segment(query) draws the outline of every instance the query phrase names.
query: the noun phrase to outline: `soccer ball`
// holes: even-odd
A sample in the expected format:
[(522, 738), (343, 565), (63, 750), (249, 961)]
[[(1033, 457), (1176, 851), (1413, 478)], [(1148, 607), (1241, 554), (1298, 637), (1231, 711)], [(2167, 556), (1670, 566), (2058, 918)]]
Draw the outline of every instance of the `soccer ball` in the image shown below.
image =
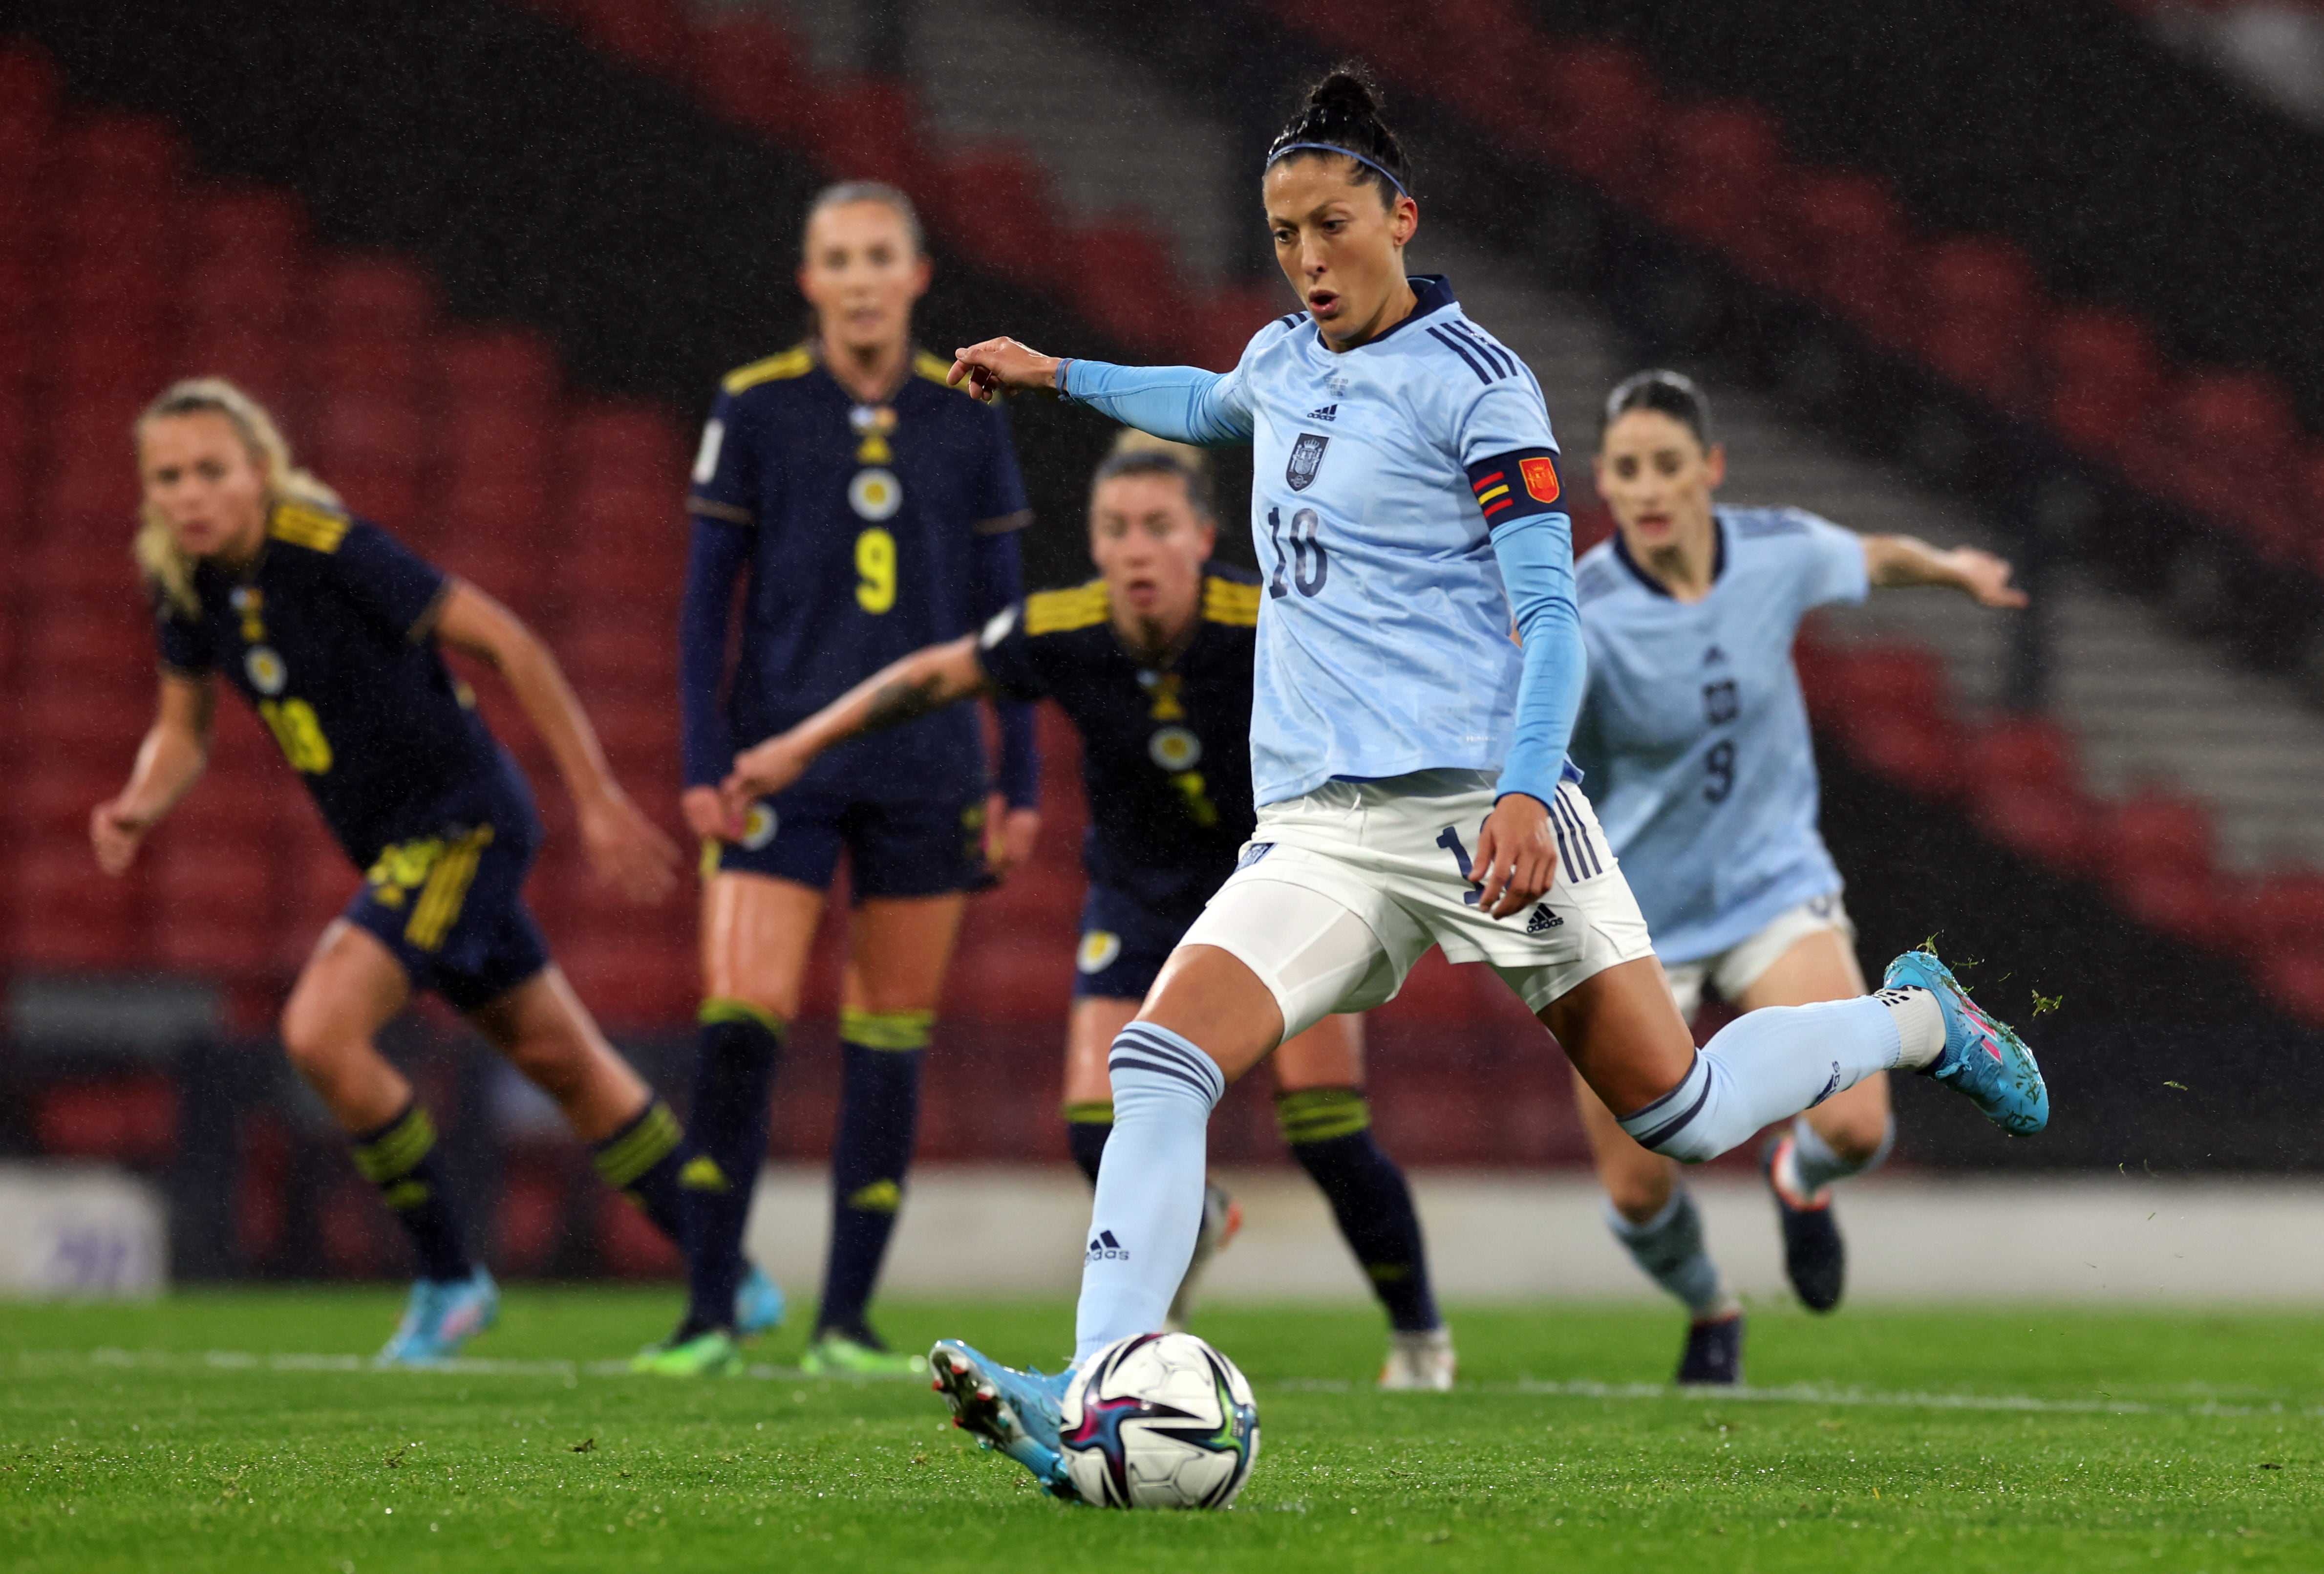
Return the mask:
[(1062, 1403), (1061, 1441), (1071, 1482), (1084, 1503), (1117, 1508), (1224, 1508), (1231, 1503), (1248, 1477), (1259, 1450), (1259, 1430), (1252, 1389), (1235, 1366), (1203, 1339), (1187, 1333), (1156, 1333), (1118, 1339), (1094, 1354), (1077, 1373)]

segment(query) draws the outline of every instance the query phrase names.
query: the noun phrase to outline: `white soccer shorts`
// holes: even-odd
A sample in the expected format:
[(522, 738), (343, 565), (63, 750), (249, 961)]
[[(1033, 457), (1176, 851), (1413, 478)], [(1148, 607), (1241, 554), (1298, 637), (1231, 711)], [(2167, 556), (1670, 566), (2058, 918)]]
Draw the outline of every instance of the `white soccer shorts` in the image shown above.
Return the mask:
[(1609, 966), (1653, 955), (1648, 930), (1584, 795), (1571, 782), (1560, 784), (1550, 813), (1560, 856), (1552, 888), (1529, 908), (1498, 922), (1481, 911), (1468, 876), (1480, 831), (1494, 803), (1495, 778), (1479, 771), (1438, 770), (1369, 782), (1332, 782), (1300, 798), (1264, 807), (1238, 866), (1179, 942), (1226, 949), (1251, 968), (1276, 995), (1288, 1040), (1328, 1014), (1368, 1010), (1394, 997), (1411, 968), (1434, 944), (1452, 962), (1488, 962), (1536, 1012)]
[(1857, 932), (1838, 892), (1811, 899), (1782, 912), (1757, 931), (1727, 950), (1682, 964), (1665, 964), (1665, 972), (1683, 1018), (1691, 1023), (1699, 1010), (1706, 985), (1716, 988), (1722, 999), (1733, 1004), (1800, 940), (1817, 933), (1834, 931), (1852, 949)]

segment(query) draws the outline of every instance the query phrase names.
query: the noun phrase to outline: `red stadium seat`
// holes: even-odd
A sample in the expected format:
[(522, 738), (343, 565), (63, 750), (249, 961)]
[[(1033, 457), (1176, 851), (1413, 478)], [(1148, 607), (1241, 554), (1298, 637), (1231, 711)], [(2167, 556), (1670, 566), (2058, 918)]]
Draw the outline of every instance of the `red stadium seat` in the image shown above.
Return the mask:
[(448, 486), (517, 485), (546, 493), (557, 473), (561, 432), (555, 422), (536, 412), (484, 408), (456, 412), (443, 424), (438, 451)]
[(614, 1192), (600, 1191), (596, 1209), (598, 1261), (604, 1271), (615, 1277), (626, 1279), (669, 1279), (683, 1274), (685, 1261), (678, 1248), (661, 1235), (639, 1207)]
[(1078, 264), (1069, 282), (1076, 302), (1092, 320), (1103, 324), (1111, 335), (1135, 347), (1156, 352), (1173, 340), (1188, 308), (1176, 288), (1173, 264), (1164, 242), (1140, 222), (1117, 222), (1082, 227), (1074, 231), (1067, 244)]
[(9, 899), (10, 935), (6, 950), (16, 966), (31, 968), (100, 968), (123, 965), (132, 958), (135, 936), (140, 877), (109, 878), (97, 869), (84, 837), (23, 846), (14, 859)]
[(1726, 249), (1768, 279), (1783, 277), (1786, 249), (1768, 221), (1767, 193), (1781, 187), (1784, 160), (1780, 132), (1770, 115), (1753, 104), (1724, 101), (1682, 107), (1660, 125), (1661, 180), (1654, 191), (1653, 203), (1661, 218), (1680, 233)]
[(2190, 505), (2220, 519), (2241, 523), (2263, 550), (2286, 556), (2299, 550), (2298, 532), (2287, 507), (2292, 495), (2288, 482), (2300, 433), (2288, 396), (2273, 378), (2260, 373), (2210, 373), (2191, 375), (2175, 390), (2165, 412), (2174, 460), (2162, 479), (2167, 490)]
[[(548, 491), (512, 474), (503, 477), (472, 477), (456, 480), (436, 497), (423, 530), (415, 520), (414, 538), (439, 545), (473, 539), (519, 546), (536, 553), (562, 533), (563, 522), (550, 508)], [(550, 563), (536, 557), (534, 574), (549, 572)]]
[(2248, 949), (2266, 963), (2296, 956), (2324, 956), (2324, 875), (2294, 873), (2271, 877), (2248, 895), (2236, 919)]
[(675, 76), (682, 71), (691, 51), (687, 8), (677, 0), (553, 0), (544, 7), (563, 14), (598, 46), (658, 75)]
[(600, 1022), (615, 1027), (664, 1024), (690, 1019), (700, 997), (697, 970), (689, 932), (683, 945), (649, 947), (631, 939), (583, 939), (558, 946), (557, 958), (585, 1004)]
[(2164, 871), (2177, 875), (2209, 879), (2213, 866), (2212, 829), (2209, 810), (2200, 801), (2149, 790), (2113, 807), (2108, 819), (2109, 861), (2114, 867), (2126, 871)]
[(2104, 852), (2104, 832), (2091, 805), (2076, 792), (2051, 783), (1998, 779), (1976, 782), (1971, 814), (1979, 827), (2001, 844), (2064, 873), (2080, 873), (2089, 868)]
[(40, 1151), (49, 1157), (109, 1160), (131, 1163), (160, 1163), (174, 1152), (178, 1120), (177, 1091), (168, 1076), (154, 1071), (58, 1083), (41, 1089), (34, 1100), (31, 1125)]
[(2154, 474), (2146, 440), (2149, 418), (2162, 394), (2163, 379), (2159, 357), (2144, 325), (2126, 313), (2076, 307), (2053, 313), (2043, 335), (2042, 355), (2047, 372), (2049, 424), (2079, 450), (2123, 463), (2142, 484), (2151, 484)]
[(181, 838), (165, 842), (157, 838), (147, 891), (147, 924), (153, 956), (164, 967), (218, 977), (254, 973), (264, 968), (272, 915), (271, 885), (263, 847), (249, 845), (206, 845)]
[(190, 335), (244, 331), (285, 341), (292, 338), (292, 323), (304, 277), (293, 263), (262, 255), (244, 256), (231, 253), (198, 257), (185, 276), (177, 296)]
[(590, 625), (573, 627), (552, 642), (560, 662), (586, 707), (617, 699), (674, 704), (677, 663), (674, 631), (632, 625)]
[(165, 122), (155, 117), (116, 112), (94, 115), (68, 133), (63, 163), (77, 191), (106, 193), (121, 200), (164, 197), (180, 182), (183, 167), (183, 150), (179, 138)]
[(2075, 748), (2070, 735), (2057, 723), (2045, 718), (2020, 718), (2005, 720), (1985, 729), (1974, 741), (1961, 766), (1964, 775), (1981, 784), (2002, 784), (2014, 788), (2072, 791), (2080, 777)]
[(233, 383), (272, 412), (279, 422), (289, 416), (296, 390), (295, 360), (288, 335), (240, 326), (222, 320), (190, 322), (171, 364), (170, 378), (220, 376)]
[(817, 95), (815, 119), (807, 126), (806, 148), (835, 178), (881, 181), (911, 190), (929, 185), (930, 164), (917, 132), (918, 104), (909, 87), (899, 81), (882, 78), (855, 78), (828, 82)]
[(940, 176), (933, 181), (921, 204), (931, 225), (964, 256), (1021, 283), (1052, 283), (1063, 278), (1070, 264), (1045, 175), (1036, 160), (1014, 143), (991, 142), (956, 148), (943, 160)]
[(667, 411), (645, 404), (595, 402), (576, 412), (567, 423), (565, 446), (566, 463), (576, 501), (598, 491), (628, 492), (637, 488), (661, 493), (673, 511), (682, 497), (690, 456), (686, 440)]
[(70, 601), (32, 607), (23, 624), (27, 665), (68, 680), (97, 682), (111, 688), (141, 687), (152, 681), (156, 661), (152, 621), (134, 602), (106, 607), (91, 607)]
[(204, 190), (197, 196), (188, 214), (188, 237), (191, 255), (245, 268), (296, 269), (307, 245), (307, 218), (301, 203), (289, 192), (257, 185), (237, 185)]
[(358, 394), (416, 405), (426, 400), (432, 358), (424, 334), (396, 336), (335, 335), (300, 344), (295, 366), (310, 394), (319, 397)]
[(488, 412), (535, 420), (551, 411), (560, 394), (561, 375), (554, 352), (539, 336), (522, 329), (455, 328), (436, 341), (440, 378), (456, 421), (467, 413)]
[(13, 42), (0, 47), (0, 170), (8, 169), (12, 159), (23, 159), (34, 150), (42, 149), (53, 133), (61, 93), (60, 77), (46, 53), (27, 44)]
[(1853, 173), (1817, 172), (1799, 180), (1790, 190), (1790, 218), (1802, 276), (1812, 292), (1882, 342), (1902, 347), (1913, 338), (1913, 311), (1902, 286), (1901, 266), (1910, 249), (1901, 209), (1885, 187), (1870, 177)]
[(308, 300), (315, 330), (331, 337), (355, 339), (401, 339), (416, 338), (429, 331), (438, 316), (433, 290), (423, 273), (412, 264), (388, 257), (348, 255), (323, 266), (311, 283)]
[(815, 106), (813, 88), (805, 79), (792, 42), (774, 21), (760, 15), (726, 12), (704, 14), (694, 32), (694, 74), (698, 92), (713, 109), (733, 124), (754, 128), (787, 142), (798, 140), (810, 122)]
[(1646, 69), (1634, 53), (1618, 46), (1593, 43), (1563, 51), (1551, 65), (1549, 139), (1537, 151), (1604, 188), (1625, 186), (1642, 169), (1660, 108), (1659, 95)]
[(2020, 250), (2009, 242), (1987, 238), (1957, 238), (1936, 243), (1923, 256), (1920, 281), (1922, 296), (1921, 353), (1940, 373), (1957, 384), (2013, 407), (2029, 396), (2032, 389), (2033, 342), (2042, 307), (2034, 268)]
[(375, 461), (350, 461), (321, 468), (321, 476), (353, 513), (395, 531), (420, 512), (423, 490), (413, 469), (405, 465)]

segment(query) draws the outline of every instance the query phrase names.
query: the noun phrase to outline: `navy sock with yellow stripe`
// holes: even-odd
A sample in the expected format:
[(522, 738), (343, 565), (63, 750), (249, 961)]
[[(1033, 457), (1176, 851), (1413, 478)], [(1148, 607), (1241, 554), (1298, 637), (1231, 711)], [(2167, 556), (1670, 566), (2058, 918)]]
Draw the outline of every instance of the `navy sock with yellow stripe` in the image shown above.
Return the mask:
[(832, 1332), (877, 1346), (865, 1320), (867, 1309), (897, 1218), (916, 1137), (921, 1068), (935, 1017), (933, 1011), (866, 1012), (850, 1008), (842, 1011), (843, 1097), (833, 1153), (834, 1218), (817, 1333)]
[(683, 1253), (691, 1249), (693, 1211), (687, 1184), (703, 1185), (715, 1174), (723, 1182), (723, 1172), (692, 1148), (670, 1107), (658, 1097), (650, 1099), (636, 1116), (609, 1136), (591, 1145), (593, 1164), (603, 1180), (638, 1207), (667, 1238)]
[(696, 1156), (680, 1171), (689, 1204), (689, 1301), (685, 1333), (733, 1327), (734, 1298), (745, 1272), (742, 1242), (752, 1191), (765, 1158), (769, 1134), (771, 1090), (783, 1042), (783, 1023), (770, 1012), (748, 1002), (715, 996), (701, 1006), (689, 1123)]
[(387, 1124), (350, 1137), (357, 1170), (377, 1188), (409, 1235), (419, 1258), (421, 1276), (436, 1282), (457, 1282), (472, 1277), (474, 1267), (466, 1249), (461, 1221), (447, 1193), (433, 1122), (427, 1110), (413, 1101)]
[(1113, 1125), (1113, 1106), (1110, 1100), (1067, 1103), (1064, 1110), (1071, 1154), (1092, 1185), (1095, 1185), (1103, 1153)]
[(1368, 1099), (1359, 1088), (1311, 1088), (1280, 1095), (1276, 1101), (1278, 1123), (1296, 1159), (1325, 1194), (1342, 1234), (1398, 1331), (1427, 1331), (1441, 1326), (1430, 1285), (1419, 1223), (1405, 1175), (1377, 1143), (1371, 1131)]

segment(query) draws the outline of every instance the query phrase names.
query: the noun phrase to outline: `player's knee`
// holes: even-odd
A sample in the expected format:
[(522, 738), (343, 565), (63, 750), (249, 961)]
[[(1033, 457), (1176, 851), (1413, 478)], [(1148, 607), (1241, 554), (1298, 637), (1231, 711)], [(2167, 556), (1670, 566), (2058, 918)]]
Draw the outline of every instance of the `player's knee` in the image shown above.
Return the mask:
[(278, 1032), (285, 1054), (302, 1079), (311, 1085), (321, 1086), (332, 1081), (357, 1039), (318, 1002), (296, 993), (279, 1018)]
[(1632, 1224), (1643, 1224), (1659, 1216), (1667, 1207), (1674, 1189), (1674, 1177), (1668, 1166), (1658, 1162), (1651, 1165), (1640, 1165), (1611, 1172), (1601, 1177), (1609, 1200), (1615, 1210)]
[(558, 1024), (530, 1027), (500, 1045), (503, 1056), (517, 1071), (555, 1099), (575, 1091), (586, 1084), (593, 1059), (590, 1046), (581, 1036)]

